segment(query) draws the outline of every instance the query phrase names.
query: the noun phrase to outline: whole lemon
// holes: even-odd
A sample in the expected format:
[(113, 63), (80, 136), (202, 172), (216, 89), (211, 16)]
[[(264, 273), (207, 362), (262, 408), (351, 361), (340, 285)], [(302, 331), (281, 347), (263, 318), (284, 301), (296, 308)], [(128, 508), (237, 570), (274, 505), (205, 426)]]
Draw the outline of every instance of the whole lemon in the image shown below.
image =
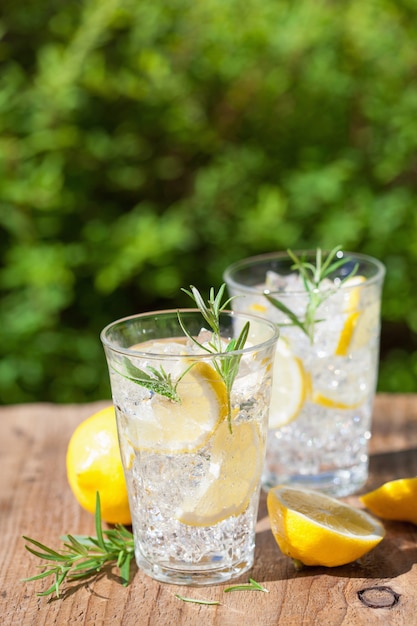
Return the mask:
[(111, 524), (131, 525), (131, 518), (126, 485), (119, 447), (115, 413), (113, 405), (99, 411), (80, 423), (73, 433), (68, 444), (66, 459), (67, 476), (70, 487), (80, 505), (89, 512), (94, 513), (96, 505), (96, 491), (100, 493), (101, 513), (102, 519)]

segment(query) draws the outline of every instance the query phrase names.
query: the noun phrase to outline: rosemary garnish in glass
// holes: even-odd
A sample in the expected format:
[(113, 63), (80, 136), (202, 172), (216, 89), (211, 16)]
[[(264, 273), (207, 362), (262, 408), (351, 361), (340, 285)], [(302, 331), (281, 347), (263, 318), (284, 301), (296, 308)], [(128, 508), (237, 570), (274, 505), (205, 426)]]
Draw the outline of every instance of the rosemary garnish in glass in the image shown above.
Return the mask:
[(303, 320), (300, 318), (280, 300), (273, 296), (266, 289), (263, 294), (271, 304), (277, 308), (291, 320), (291, 324), (298, 327), (305, 333), (313, 344), (314, 337), (315, 324), (321, 321), (317, 316), (317, 312), (322, 303), (342, 287), (347, 280), (355, 275), (358, 269), (358, 264), (343, 278), (332, 288), (328, 288), (322, 289), (322, 282), (340, 267), (350, 261), (349, 257), (338, 258), (338, 254), (341, 250), (341, 246), (336, 246), (324, 257), (321, 248), (317, 248), (316, 252), (315, 263), (308, 261), (305, 256), (299, 257), (291, 250), (286, 250), (293, 262), (291, 269), (298, 272), (301, 278), (308, 297), (308, 300)]
[[(232, 339), (226, 343), (222, 338), (221, 333), (220, 316), (230, 302), (232, 297), (222, 303), (226, 284), (222, 284), (217, 294), (211, 287), (207, 304), (196, 287), (190, 285), (190, 290), (182, 289), (185, 293), (191, 297), (202, 316), (207, 323), (212, 334), (209, 342), (203, 344), (189, 332), (179, 311), (178, 317), (181, 328), (187, 338), (200, 348), (204, 352), (216, 355), (211, 362), (225, 384), (228, 405), (227, 410), (229, 428), (232, 432), (231, 419), (232, 414), (231, 403), (231, 391), (236, 376), (238, 372), (241, 354), (232, 354), (230, 353), (244, 349), (249, 330), (249, 321), (244, 325), (238, 337)], [(125, 373), (117, 372), (127, 379), (147, 388), (154, 393), (164, 396), (175, 402), (182, 402), (177, 392), (178, 383), (195, 363), (191, 363), (176, 380), (172, 379), (171, 375), (165, 372), (162, 366), (158, 369), (148, 366), (148, 373), (132, 364), (128, 358), (124, 357), (123, 362)]]
[(231, 407), (231, 390), (238, 371), (242, 354), (230, 354), (231, 352), (243, 350), (248, 336), (250, 323), (246, 322), (239, 335), (236, 339), (232, 339), (225, 345), (221, 335), (220, 320), (220, 315), (225, 309), (232, 299), (231, 297), (222, 304), (222, 301), (226, 284), (222, 284), (216, 296), (213, 287), (210, 291), (207, 306), (196, 287), (190, 286), (190, 291), (183, 289), (194, 301), (212, 331), (212, 340), (206, 344), (202, 344), (193, 336), (189, 333), (182, 320), (180, 313), (178, 314), (181, 327), (188, 338), (203, 350), (212, 354), (218, 354), (222, 356), (213, 359), (212, 364), (224, 382), (226, 388), (229, 430), (232, 432), (231, 419), (232, 412)]
[(34, 581), (50, 576), (54, 576), (54, 582), (46, 591), (38, 592), (37, 596), (47, 596), (55, 593), (56, 597), (60, 597), (60, 587), (64, 581), (72, 582), (97, 576), (104, 566), (112, 564), (119, 568), (122, 585), (127, 586), (130, 579), (130, 568), (132, 559), (134, 555), (134, 544), (133, 535), (124, 525), (116, 525), (113, 529), (103, 530), (102, 525), (99, 493), (97, 491), (96, 502), (95, 521), (96, 537), (65, 534), (62, 538), (64, 542), (64, 549), (56, 551), (39, 542), (26, 536), (22, 537), (31, 545), (25, 545), (26, 549), (35, 556), (51, 563), (49, 567), (37, 575), (22, 580), (27, 581)]

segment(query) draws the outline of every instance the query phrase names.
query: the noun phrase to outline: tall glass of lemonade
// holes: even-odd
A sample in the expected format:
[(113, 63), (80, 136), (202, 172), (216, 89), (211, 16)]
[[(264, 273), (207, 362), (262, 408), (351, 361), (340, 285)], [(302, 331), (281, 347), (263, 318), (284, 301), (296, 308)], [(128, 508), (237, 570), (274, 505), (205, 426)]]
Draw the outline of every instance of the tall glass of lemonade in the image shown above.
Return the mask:
[(264, 461), (274, 355), (278, 336), (276, 325), (259, 317), (222, 310), (218, 314), (214, 331), (200, 310), (183, 309), (140, 314), (113, 322), (102, 331), (101, 336), (107, 358), (123, 463), (127, 484), (134, 531), (136, 562), (141, 569), (157, 580), (179, 584), (205, 585), (225, 581), (241, 574), (253, 565), (255, 530), (261, 474)]
[(378, 367), (381, 293), (385, 271), (382, 262), (369, 256), (353, 253), (344, 253), (338, 248), (326, 253), (319, 250), (308, 252), (278, 252), (240, 260), (227, 268), (224, 275), (235, 311), (261, 314), (281, 328), (275, 363), (274, 389), (270, 415), (268, 442), (263, 484), (267, 488), (280, 483), (296, 484), (319, 489), (335, 496), (342, 496), (357, 491), (366, 481), (368, 473), (368, 445), (371, 434), (371, 419)]

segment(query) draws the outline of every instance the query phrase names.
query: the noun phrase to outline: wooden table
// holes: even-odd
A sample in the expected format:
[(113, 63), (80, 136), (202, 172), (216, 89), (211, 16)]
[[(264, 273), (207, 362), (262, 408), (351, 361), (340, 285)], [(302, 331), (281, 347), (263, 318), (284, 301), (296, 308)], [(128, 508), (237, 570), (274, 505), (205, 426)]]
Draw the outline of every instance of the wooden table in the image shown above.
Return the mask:
[[(281, 554), (270, 532), (264, 496), (260, 505), (255, 566), (242, 582), (247, 582), (249, 575), (267, 588), (269, 593), (251, 591), (224, 593), (222, 585), (202, 589), (179, 587), (157, 583), (136, 569), (131, 584), (125, 588), (117, 581), (117, 572), (70, 590), (60, 600), (37, 597), (35, 592), (45, 589), (49, 579), (24, 583), (20, 579), (37, 573), (40, 561), (25, 550), (22, 535), (27, 535), (56, 548), (62, 546), (59, 538), (63, 533), (94, 534), (94, 518), (81, 509), (70, 492), (66, 479), (65, 456), (67, 442), (76, 425), (96, 410), (108, 404), (103, 402), (85, 405), (21, 405), (0, 408), (0, 469), (1, 473), (0, 544), (0, 615), (3, 626), (53, 625), (194, 626), (273, 626), (390, 624), (409, 626), (417, 623), (417, 527), (406, 523), (386, 522), (387, 535), (375, 550), (368, 554), (364, 562), (331, 569), (316, 567), (295, 571), (291, 561)], [(374, 414), (374, 432), (371, 444), (370, 476), (366, 489), (374, 488), (384, 481), (417, 474), (417, 395), (379, 395), (376, 400)], [(218, 600), (220, 605), (211, 606), (181, 602), (175, 597), (175, 593), (198, 599)], [(356, 496), (347, 499), (360, 507)]]

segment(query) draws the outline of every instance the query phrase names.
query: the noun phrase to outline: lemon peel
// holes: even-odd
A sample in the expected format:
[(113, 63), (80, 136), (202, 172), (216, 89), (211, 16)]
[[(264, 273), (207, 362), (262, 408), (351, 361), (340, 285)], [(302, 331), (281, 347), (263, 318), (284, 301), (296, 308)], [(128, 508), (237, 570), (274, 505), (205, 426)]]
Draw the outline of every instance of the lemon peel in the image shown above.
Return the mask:
[(294, 560), (296, 568), (302, 565), (334, 567), (355, 561), (374, 548), (384, 538), (385, 530), (381, 523), (364, 511), (355, 508), (334, 498), (313, 490), (280, 485), (268, 491), (267, 506), (273, 535), (282, 552)]
[(115, 413), (113, 405), (95, 413), (78, 425), (71, 437), (68, 444), (66, 456), (66, 468), (69, 485), (78, 503), (93, 515), (96, 507), (96, 492), (100, 491), (101, 515), (106, 522), (114, 524), (131, 524), (131, 518), (127, 490), (119, 447)]
[(399, 521), (406, 521), (417, 525), (417, 477), (409, 477), (386, 482), (378, 488), (359, 497), (362, 503), (374, 514), (384, 519)]
[(215, 524), (230, 517), (239, 515), (245, 511), (255, 490), (258, 486), (262, 469), (262, 456), (259, 451), (262, 447), (261, 437), (258, 425), (252, 422), (233, 423), (233, 433), (230, 432), (227, 422), (223, 421), (216, 430), (209, 445), (210, 463), (211, 468), (198, 491), (192, 498), (185, 499), (178, 508), (176, 516), (182, 523), (192, 526), (207, 526)]

